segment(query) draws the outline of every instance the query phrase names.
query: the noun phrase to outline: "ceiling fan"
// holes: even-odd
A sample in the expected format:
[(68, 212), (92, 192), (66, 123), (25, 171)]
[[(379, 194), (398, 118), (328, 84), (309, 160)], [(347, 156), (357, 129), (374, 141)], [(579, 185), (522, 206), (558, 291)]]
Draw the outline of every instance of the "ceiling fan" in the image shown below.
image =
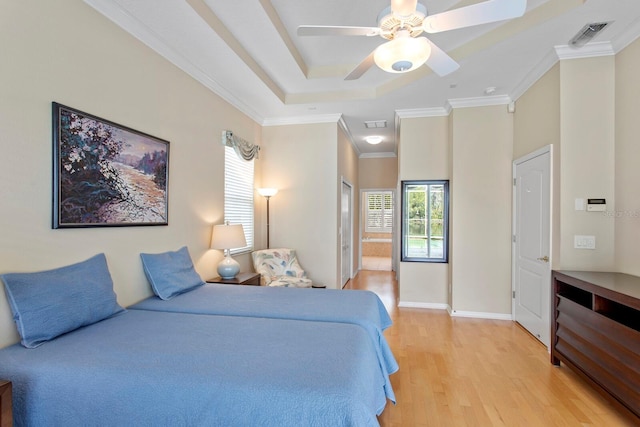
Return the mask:
[(515, 18), (523, 15), (526, 8), (526, 0), (489, 0), (476, 4), (428, 16), (426, 7), (415, 0), (391, 0), (391, 5), (379, 14), (376, 27), (334, 26), (319, 26), (307, 25), (299, 26), (297, 32), (299, 36), (380, 36), (390, 41), (379, 46), (345, 77), (345, 80), (354, 80), (360, 77), (375, 64), (387, 72), (398, 73), (412, 71), (426, 63), (440, 77), (459, 69), (459, 64), (426, 37), (421, 36), (422, 32), (435, 33)]

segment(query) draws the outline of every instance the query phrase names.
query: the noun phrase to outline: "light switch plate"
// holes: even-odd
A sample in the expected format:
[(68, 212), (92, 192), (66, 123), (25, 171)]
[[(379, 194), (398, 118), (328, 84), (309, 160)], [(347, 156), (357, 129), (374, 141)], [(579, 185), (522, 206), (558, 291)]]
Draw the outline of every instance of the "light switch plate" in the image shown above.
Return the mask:
[(575, 201), (575, 211), (584, 211), (585, 209), (585, 199), (581, 198), (576, 198)]
[(587, 235), (574, 235), (574, 248), (579, 249), (595, 249), (596, 245), (595, 236)]

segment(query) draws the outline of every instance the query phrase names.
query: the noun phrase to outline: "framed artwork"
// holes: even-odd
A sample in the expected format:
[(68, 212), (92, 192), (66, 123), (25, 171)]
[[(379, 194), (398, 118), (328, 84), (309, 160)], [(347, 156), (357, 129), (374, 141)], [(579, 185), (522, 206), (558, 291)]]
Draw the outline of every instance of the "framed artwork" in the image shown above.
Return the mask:
[(168, 225), (168, 184), (169, 142), (54, 102), (52, 106), (53, 118), (53, 228)]

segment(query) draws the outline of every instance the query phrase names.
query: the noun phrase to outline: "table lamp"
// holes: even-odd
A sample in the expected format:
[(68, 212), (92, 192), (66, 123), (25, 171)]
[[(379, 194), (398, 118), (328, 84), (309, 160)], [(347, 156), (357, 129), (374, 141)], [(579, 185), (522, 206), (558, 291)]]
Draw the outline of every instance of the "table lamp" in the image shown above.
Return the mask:
[(230, 225), (227, 220), (226, 224), (220, 225), (214, 225), (211, 243), (211, 248), (224, 250), (225, 256), (218, 266), (217, 271), (219, 275), (222, 279), (232, 279), (240, 272), (240, 264), (230, 256), (230, 250), (236, 248), (241, 248), (247, 245), (242, 224), (236, 224)]

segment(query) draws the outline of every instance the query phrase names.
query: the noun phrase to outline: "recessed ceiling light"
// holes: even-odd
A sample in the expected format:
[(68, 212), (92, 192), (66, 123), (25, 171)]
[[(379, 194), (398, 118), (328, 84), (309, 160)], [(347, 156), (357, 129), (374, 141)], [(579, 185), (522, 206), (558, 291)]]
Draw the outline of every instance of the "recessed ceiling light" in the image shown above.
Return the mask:
[(380, 136), (367, 136), (366, 138), (365, 136), (365, 141), (370, 144), (375, 145), (380, 143), (381, 141), (382, 143), (382, 137)]

